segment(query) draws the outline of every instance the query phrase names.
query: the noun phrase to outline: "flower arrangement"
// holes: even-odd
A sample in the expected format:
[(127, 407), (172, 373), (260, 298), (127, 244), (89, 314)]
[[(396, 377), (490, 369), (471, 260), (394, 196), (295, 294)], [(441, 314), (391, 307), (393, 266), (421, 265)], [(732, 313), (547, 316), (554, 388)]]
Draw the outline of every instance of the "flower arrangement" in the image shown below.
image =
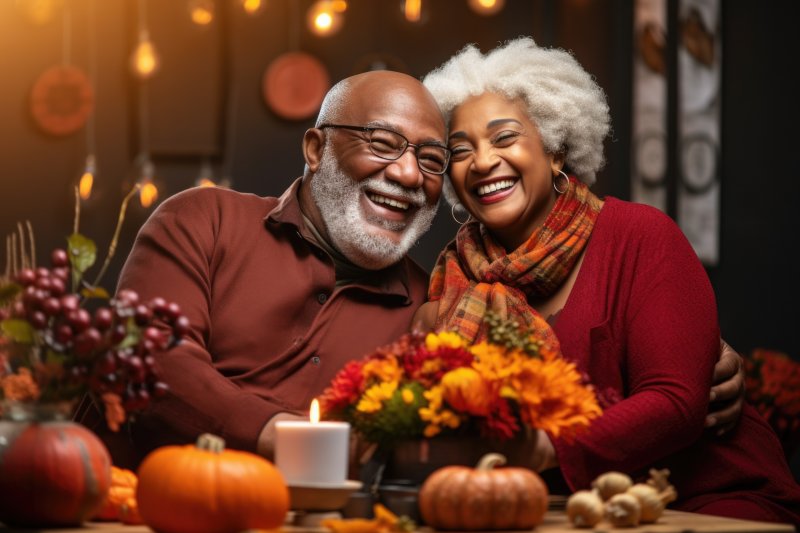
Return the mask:
[(787, 456), (791, 456), (800, 444), (800, 363), (793, 361), (786, 353), (763, 349), (755, 349), (749, 356), (744, 358), (746, 398), (774, 429), (782, 443)]
[(98, 284), (113, 257), (128, 202), (136, 189), (123, 200), (116, 229), (104, 263), (93, 283), (86, 279), (87, 272), (96, 263), (97, 251), (95, 243), (78, 232), (79, 202), (77, 195), (73, 233), (67, 238), (67, 248), (54, 250), (50, 256), (50, 269), (37, 264), (33, 231), (29, 223), (7, 238), (5, 272), (0, 274), (0, 399), (26, 404), (71, 403), (83, 397), (87, 392), (102, 403), (109, 428), (116, 431), (130, 413), (144, 408), (152, 397), (166, 393), (167, 385), (159, 380), (153, 353), (173, 346), (188, 331), (189, 323), (178, 305), (159, 298), (143, 303), (134, 291), (122, 290), (113, 298)]
[(592, 386), (584, 383), (575, 365), (562, 358), (559, 351), (537, 339), (514, 323), (506, 323), (491, 315), (488, 341), (470, 345), (454, 332), (427, 333), (413, 332), (361, 359), (349, 362), (335, 377), (319, 399), (324, 418), (348, 421), (367, 440), (379, 443), (449, 434), (477, 434), (497, 440), (511, 439), (527, 429), (542, 429), (557, 437), (572, 438), (602, 413)]

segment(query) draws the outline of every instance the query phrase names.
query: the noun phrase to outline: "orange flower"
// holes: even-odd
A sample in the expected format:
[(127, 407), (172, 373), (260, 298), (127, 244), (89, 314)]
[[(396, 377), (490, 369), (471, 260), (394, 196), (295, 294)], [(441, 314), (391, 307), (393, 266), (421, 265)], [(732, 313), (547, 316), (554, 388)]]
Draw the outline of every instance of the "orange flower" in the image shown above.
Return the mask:
[(34, 380), (29, 368), (21, 367), (16, 374), (12, 373), (4, 376), (0, 379), (0, 387), (2, 387), (4, 398), (8, 400), (21, 401), (30, 401), (38, 399), (40, 394), (40, 390), (37, 384)]
[(531, 358), (524, 362), (522, 371), (511, 380), (512, 386), (519, 394), (521, 417), (526, 424), (544, 430), (556, 437), (563, 436), (568, 440), (573, 438), (577, 432), (588, 427), (592, 419), (598, 417), (602, 413), (592, 388), (583, 384), (579, 373), (574, 364), (558, 357), (549, 357), (540, 359)]

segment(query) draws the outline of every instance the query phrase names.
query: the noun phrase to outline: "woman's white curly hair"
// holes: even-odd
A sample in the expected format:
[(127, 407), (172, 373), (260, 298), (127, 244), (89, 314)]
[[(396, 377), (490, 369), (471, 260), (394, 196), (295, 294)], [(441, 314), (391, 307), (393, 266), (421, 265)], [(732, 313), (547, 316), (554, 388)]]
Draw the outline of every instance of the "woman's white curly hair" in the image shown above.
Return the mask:
[[(604, 92), (589, 74), (568, 51), (538, 47), (531, 37), (521, 37), (509, 41), (484, 55), (473, 45), (468, 45), (441, 66), (426, 75), (422, 81), (435, 98), (448, 123), (455, 108), (469, 98), (488, 92), (500, 94), (512, 99), (520, 98), (526, 103), (529, 117), (537, 127), (546, 152), (553, 154), (564, 152), (566, 168), (589, 186), (595, 182), (596, 172), (604, 166), (603, 142), (610, 129), (609, 109)], [(448, 177), (445, 181), (444, 191), (447, 201), (454, 205), (459, 203)]]

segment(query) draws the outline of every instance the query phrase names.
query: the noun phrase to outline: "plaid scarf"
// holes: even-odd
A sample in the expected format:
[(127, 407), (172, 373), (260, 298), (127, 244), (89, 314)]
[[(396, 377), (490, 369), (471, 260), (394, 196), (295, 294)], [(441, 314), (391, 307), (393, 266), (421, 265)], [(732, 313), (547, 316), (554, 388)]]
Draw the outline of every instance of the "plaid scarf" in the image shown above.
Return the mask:
[(428, 293), (429, 300), (440, 300), (436, 329), (456, 331), (472, 343), (486, 339), (488, 326), (483, 320), (487, 310), (492, 310), (503, 319), (514, 320), (532, 330), (557, 348), (558, 343), (550, 326), (528, 303), (529, 298), (539, 299), (553, 294), (567, 278), (586, 245), (603, 202), (582, 183), (570, 177), (568, 190), (557, 198), (554, 206), (541, 227), (537, 228), (523, 245), (509, 253), (497, 243), (486, 228), (476, 221), (463, 224), (453, 241), (441, 253), (433, 270)]

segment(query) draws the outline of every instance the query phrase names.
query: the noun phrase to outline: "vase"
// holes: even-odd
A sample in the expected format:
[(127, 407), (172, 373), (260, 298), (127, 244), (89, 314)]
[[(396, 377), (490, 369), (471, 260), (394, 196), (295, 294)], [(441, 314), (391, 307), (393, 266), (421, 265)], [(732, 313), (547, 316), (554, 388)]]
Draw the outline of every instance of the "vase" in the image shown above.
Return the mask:
[(111, 483), (111, 458), (103, 443), (90, 431), (83, 426), (70, 420), (72, 403), (44, 404), (16, 402), (3, 403), (3, 413), (0, 421), (0, 522), (15, 527), (46, 527), (77, 526), (93, 516), (103, 503)]
[(529, 435), (502, 441), (487, 439), (476, 436), (447, 436), (424, 439), (409, 440), (397, 442), (388, 450), (386, 464), (382, 477), (384, 483), (399, 484), (409, 486), (420, 486), (433, 471), (444, 466), (455, 465), (474, 467), (486, 453), (501, 453), (506, 459), (506, 464), (512, 466), (521, 466), (531, 468), (534, 455), (536, 432)]

